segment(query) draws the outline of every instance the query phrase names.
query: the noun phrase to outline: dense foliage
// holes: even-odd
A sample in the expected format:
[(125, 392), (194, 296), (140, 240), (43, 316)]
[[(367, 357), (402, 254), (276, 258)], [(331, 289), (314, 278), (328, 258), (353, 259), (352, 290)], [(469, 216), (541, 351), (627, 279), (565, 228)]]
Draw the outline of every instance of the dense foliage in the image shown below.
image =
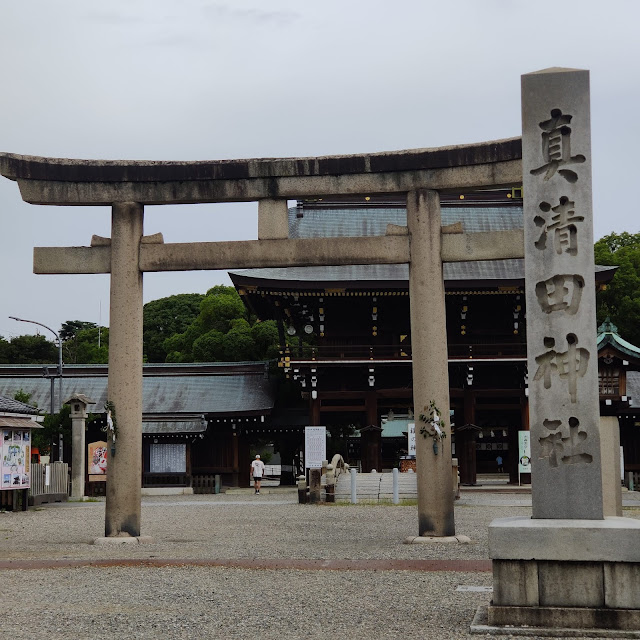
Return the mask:
[(597, 294), (597, 318), (599, 324), (607, 317), (609, 317), (618, 328), (620, 334), (623, 338), (636, 345), (640, 346), (640, 234), (632, 234), (625, 232), (618, 234), (612, 233), (595, 242), (595, 264), (606, 265), (618, 265), (618, 269), (612, 281), (605, 289)]
[(165, 362), (167, 355), (163, 345), (165, 341), (173, 335), (184, 333), (200, 314), (200, 307), (205, 295), (192, 293), (175, 295), (150, 302), (144, 306), (143, 327), (144, 354), (147, 362)]
[(164, 340), (163, 347), (167, 354), (166, 362), (212, 362), (219, 361), (236, 362), (240, 361), (270, 359), (276, 357), (278, 352), (278, 333), (275, 321), (260, 322), (251, 317), (234, 287), (218, 285), (209, 290), (200, 305), (200, 312), (190, 325), (181, 333), (176, 334)]

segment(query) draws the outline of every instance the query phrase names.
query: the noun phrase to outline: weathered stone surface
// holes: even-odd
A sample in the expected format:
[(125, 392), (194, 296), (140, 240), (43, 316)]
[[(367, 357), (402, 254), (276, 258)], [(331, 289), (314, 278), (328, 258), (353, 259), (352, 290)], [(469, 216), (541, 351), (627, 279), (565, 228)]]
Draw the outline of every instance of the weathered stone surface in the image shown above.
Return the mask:
[(281, 238), (288, 238), (288, 211), (287, 200), (264, 199), (259, 201), (258, 206), (258, 240)]
[(271, 158), (184, 162), (113, 160), (88, 160), (40, 157), (7, 153), (0, 153), (0, 174), (11, 179), (80, 182), (157, 182), (221, 180), (260, 178), (317, 176), (408, 171), (479, 165), (521, 159), (521, 139), (517, 137), (508, 139), (464, 145), (351, 155), (287, 158)]
[(493, 560), (493, 605), (506, 605), (535, 606), (539, 605), (538, 584), (538, 562), (532, 561)]
[(640, 562), (640, 521), (628, 518), (608, 517), (602, 520), (581, 520), (535, 519), (524, 517), (494, 519), (489, 528), (489, 555), (491, 559), (514, 560), (600, 561), (615, 562)]
[[(606, 632), (613, 630), (640, 630), (640, 611), (633, 610), (598, 608), (562, 607), (526, 607), (488, 606), (488, 625), (505, 626), (504, 633), (518, 635), (543, 635), (534, 630), (530, 629), (525, 633), (518, 627), (537, 627), (551, 629), (557, 629), (553, 637), (566, 637), (568, 629), (575, 630), (601, 629)], [(617, 635), (607, 633), (605, 637), (640, 637), (636, 636)], [(477, 632), (488, 632), (478, 628)]]
[(143, 207), (135, 202), (114, 205), (112, 215), (111, 279), (108, 400), (114, 404), (117, 433), (114, 452), (110, 442), (106, 494), (105, 535), (111, 537), (126, 533), (133, 537), (140, 537), (141, 519), (141, 488), (142, 442), (141, 431), (142, 401), (142, 365), (143, 361), (142, 336), (143, 301), (142, 296), (142, 274), (139, 269), (139, 249), (143, 231)]
[[(275, 266), (305, 266), (335, 264), (401, 264), (409, 261), (409, 241), (407, 236), (392, 236), (376, 237), (292, 239), (275, 239), (255, 241), (184, 243), (143, 243), (140, 248), (140, 271), (169, 271), (213, 269), (232, 269)], [(504, 259), (522, 257), (522, 231), (505, 231), (501, 232), (461, 234), (456, 236), (442, 234), (442, 258), (444, 262)], [(110, 246), (91, 247), (38, 247), (34, 249), (34, 273), (42, 274), (81, 273), (109, 273), (111, 266)]]
[(135, 201), (144, 204), (164, 204), (282, 199), (348, 194), (407, 192), (416, 188), (461, 189), (494, 186), (518, 186), (521, 181), (521, 143), (519, 138), (460, 146), (361, 155), (308, 158), (236, 160), (209, 162), (106, 161), (47, 158), (0, 153), (0, 174), (17, 181), (24, 200), (34, 204), (109, 205), (115, 202)]
[(640, 610), (640, 563), (632, 563), (612, 562), (610, 563), (604, 563), (604, 576), (605, 606), (620, 609), (636, 609)]
[(605, 516), (622, 516), (622, 502), (620, 456), (620, 428), (617, 416), (600, 416), (600, 438), (602, 467), (601, 467), (603, 490), (603, 507)]
[(532, 505), (534, 518), (599, 519), (603, 517), (597, 360), (592, 216), (589, 75), (587, 71), (552, 69), (522, 76), (524, 225), (530, 420), (532, 456)]
[(570, 562), (538, 561), (538, 589), (540, 606), (583, 607), (605, 607), (603, 571), (603, 563), (585, 562)]
[(419, 434), (420, 422), (416, 426), (416, 459), (419, 529), (419, 536), (455, 536), (450, 429), (448, 410), (450, 405), (449, 398), (445, 300), (441, 255), (441, 220), (439, 194), (435, 191), (419, 190), (407, 194), (407, 217), (411, 246), (411, 259), (409, 269), (410, 314), (412, 331), (413, 396), (416, 415), (429, 414), (428, 408), (432, 400), (442, 415), (441, 429), (448, 436), (437, 444), (437, 454), (433, 437), (424, 437)]

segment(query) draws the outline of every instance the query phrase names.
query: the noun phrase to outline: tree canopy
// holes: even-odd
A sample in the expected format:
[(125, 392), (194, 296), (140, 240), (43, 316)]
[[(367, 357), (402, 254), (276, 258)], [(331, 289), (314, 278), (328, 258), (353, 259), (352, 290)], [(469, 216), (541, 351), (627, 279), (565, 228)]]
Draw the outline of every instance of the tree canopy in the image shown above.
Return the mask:
[(640, 345), (640, 234), (622, 233), (612, 233), (598, 240), (594, 245), (595, 263), (603, 265), (615, 265), (619, 267), (611, 283), (603, 290), (597, 293), (597, 317), (598, 323), (603, 322), (606, 317), (610, 317), (619, 330), (622, 337), (636, 345)]
[(163, 344), (167, 362), (200, 362), (260, 360), (274, 358), (278, 352), (278, 333), (275, 321), (258, 322), (248, 314), (247, 310), (236, 290), (229, 286), (218, 285), (209, 290), (201, 302), (199, 314), (185, 330), (166, 339)]
[(179, 294), (146, 303), (143, 313), (144, 351), (147, 362), (165, 362), (167, 355), (163, 345), (166, 339), (174, 335), (184, 333), (198, 316), (200, 312), (200, 306), (205, 296), (201, 294), (193, 293), (189, 294)]

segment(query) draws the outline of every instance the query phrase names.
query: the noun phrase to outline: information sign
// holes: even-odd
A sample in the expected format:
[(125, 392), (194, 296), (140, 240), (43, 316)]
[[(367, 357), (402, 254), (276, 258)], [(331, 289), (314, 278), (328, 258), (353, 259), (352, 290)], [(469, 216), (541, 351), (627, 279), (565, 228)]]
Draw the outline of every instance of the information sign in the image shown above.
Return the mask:
[(321, 468), (323, 460), (326, 460), (326, 427), (322, 426), (307, 426), (305, 429), (305, 468)]
[(530, 439), (531, 431), (518, 431), (518, 437), (519, 445), (518, 449), (519, 453), (518, 464), (518, 471), (519, 475), (525, 473), (531, 473), (531, 441)]
[(29, 430), (2, 429), (1, 456), (1, 466), (0, 489), (25, 489), (30, 487), (30, 474), (31, 434)]
[(153, 443), (150, 447), (150, 473), (186, 473), (186, 443)]

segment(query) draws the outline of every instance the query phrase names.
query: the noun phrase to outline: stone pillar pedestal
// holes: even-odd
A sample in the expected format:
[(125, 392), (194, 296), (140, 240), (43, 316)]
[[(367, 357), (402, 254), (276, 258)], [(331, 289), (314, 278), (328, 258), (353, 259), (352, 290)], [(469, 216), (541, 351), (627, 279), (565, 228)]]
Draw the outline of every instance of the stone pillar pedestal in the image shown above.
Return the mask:
[[(640, 628), (640, 521), (627, 518), (609, 517), (602, 520), (587, 520), (533, 519), (525, 517), (494, 519), (489, 528), (489, 552), (493, 566), (493, 599), (487, 610), (485, 624), (474, 624), (472, 631), (485, 634), (488, 626), (505, 627), (501, 631), (507, 634), (519, 633), (518, 627), (542, 627), (546, 629), (604, 629), (621, 631)], [(529, 629), (531, 635), (536, 635), (535, 630)]]

